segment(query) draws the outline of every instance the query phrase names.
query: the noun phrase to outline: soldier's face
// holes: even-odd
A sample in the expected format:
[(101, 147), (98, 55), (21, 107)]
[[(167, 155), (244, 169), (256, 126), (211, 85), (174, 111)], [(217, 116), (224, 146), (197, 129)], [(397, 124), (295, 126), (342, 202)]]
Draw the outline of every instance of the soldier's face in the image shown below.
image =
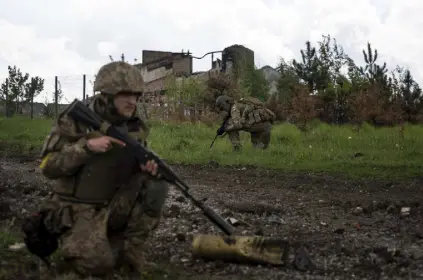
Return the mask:
[(138, 95), (128, 93), (121, 93), (117, 95), (116, 95), (114, 99), (114, 105), (116, 108), (118, 113), (123, 116), (128, 118), (132, 116), (135, 112), (138, 99)]

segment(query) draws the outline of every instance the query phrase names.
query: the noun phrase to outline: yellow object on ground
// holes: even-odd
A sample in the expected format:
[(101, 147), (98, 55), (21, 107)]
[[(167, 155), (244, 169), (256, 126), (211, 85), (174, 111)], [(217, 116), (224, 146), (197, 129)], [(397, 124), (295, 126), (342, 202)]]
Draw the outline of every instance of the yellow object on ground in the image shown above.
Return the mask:
[(248, 236), (250, 237), (236, 236), (200, 235), (194, 236), (192, 246), (193, 256), (209, 259), (217, 259), (221, 260), (252, 263), (259, 264), (284, 265), (287, 263), (289, 256), (289, 246), (288, 242), (281, 239), (274, 239), (257, 236)]

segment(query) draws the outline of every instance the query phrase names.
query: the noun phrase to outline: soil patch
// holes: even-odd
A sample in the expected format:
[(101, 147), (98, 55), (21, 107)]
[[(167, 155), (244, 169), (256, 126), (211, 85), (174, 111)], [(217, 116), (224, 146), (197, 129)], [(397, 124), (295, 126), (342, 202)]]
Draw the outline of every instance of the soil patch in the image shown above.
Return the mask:
[[(205, 261), (192, 258), (190, 248), (193, 235), (199, 233), (221, 233), (202, 214), (174, 188), (172, 188), (161, 225), (149, 243), (149, 257), (163, 266), (162, 276), (174, 279), (302, 279), (323, 279), (327, 277), (334, 279), (401, 279), (411, 276), (412, 280), (423, 276), (423, 205), (423, 193), (420, 188), (422, 179), (404, 182), (346, 179), (329, 175), (290, 174), (247, 167), (222, 167), (211, 165), (207, 166), (174, 166), (174, 170), (191, 185), (191, 193), (198, 198), (207, 198), (207, 203), (226, 218), (234, 218), (242, 222), (236, 227), (238, 235), (251, 235), (256, 234), (302, 242), (308, 247), (317, 268), (314, 272), (300, 272), (290, 267), (273, 267), (225, 263), (221, 261)], [(10, 226), (12, 219), (15, 228), (23, 217), (34, 210), (40, 198), (48, 193), (52, 183), (44, 179), (37, 169), (37, 163), (29, 158), (5, 159), (0, 161), (0, 223), (3, 227)], [(1, 262), (0, 271), (6, 272), (13, 259)], [(411, 211), (405, 212), (405, 207), (409, 207)]]

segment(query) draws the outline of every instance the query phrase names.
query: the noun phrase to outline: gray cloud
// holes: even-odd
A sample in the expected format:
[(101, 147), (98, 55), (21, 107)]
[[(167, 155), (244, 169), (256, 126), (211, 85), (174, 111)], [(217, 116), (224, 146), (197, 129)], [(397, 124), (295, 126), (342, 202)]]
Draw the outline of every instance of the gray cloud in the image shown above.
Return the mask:
[[(7, 65), (14, 64), (30, 74), (46, 77), (49, 81), (50, 91), (54, 75), (60, 76), (70, 95), (80, 94), (80, 76), (84, 73), (92, 77), (100, 66), (108, 60), (109, 53), (117, 59), (123, 51), (129, 61), (135, 58), (141, 59), (142, 49), (153, 49), (174, 51), (189, 50), (195, 55), (200, 56), (212, 50), (219, 50), (232, 44), (242, 44), (254, 50), (257, 64), (276, 66), (281, 55), (287, 59), (298, 58), (306, 40), (316, 41), (320, 39), (322, 34), (331, 34), (358, 63), (363, 63), (361, 51), (369, 40), (378, 49), (381, 61), (386, 61), (391, 70), (398, 64), (409, 67), (419, 81), (423, 82), (423, 74), (417, 59), (422, 54), (423, 40), (419, 35), (423, 25), (423, 20), (418, 12), (423, 3), (412, 0), (406, 2), (389, 0), (322, 1), (302, 0), (262, 0), (216, 0), (212, 2), (204, 0), (182, 0), (178, 1), (164, 0), (147, 1), (127, 0), (56, 1), (48, 0), (31, 1), (27, 0), (16, 1), (1, 0), (0, 29), (5, 38), (0, 38), (0, 79), (6, 75)], [(210, 65), (210, 58), (194, 62), (194, 70), (206, 70)]]

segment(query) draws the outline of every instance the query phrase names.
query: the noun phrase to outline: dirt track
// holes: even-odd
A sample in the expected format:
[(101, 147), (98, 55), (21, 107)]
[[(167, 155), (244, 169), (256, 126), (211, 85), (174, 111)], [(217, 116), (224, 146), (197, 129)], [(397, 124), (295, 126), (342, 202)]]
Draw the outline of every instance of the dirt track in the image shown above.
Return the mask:
[[(220, 232), (173, 187), (165, 211), (165, 218), (151, 242), (149, 252), (152, 259), (163, 265), (170, 273), (167, 279), (423, 279), (423, 212), (421, 183), (423, 179), (405, 183), (366, 181), (353, 181), (321, 175), (291, 175), (248, 168), (226, 168), (211, 166), (178, 166), (173, 168), (192, 186), (192, 193), (199, 198), (209, 197), (207, 203), (224, 216), (244, 221), (249, 225), (237, 225), (238, 234), (246, 235), (257, 234), (305, 242), (317, 267), (314, 272), (300, 272), (290, 267), (274, 267), (228, 264), (220, 261), (210, 262), (193, 259), (190, 252), (192, 234)], [(30, 212), (40, 195), (48, 193), (49, 184), (38, 173), (35, 162), (30, 160), (4, 160), (0, 161), (0, 222), (15, 217), (20, 218)], [(411, 207), (410, 215), (404, 216), (400, 213), (402, 207)]]

